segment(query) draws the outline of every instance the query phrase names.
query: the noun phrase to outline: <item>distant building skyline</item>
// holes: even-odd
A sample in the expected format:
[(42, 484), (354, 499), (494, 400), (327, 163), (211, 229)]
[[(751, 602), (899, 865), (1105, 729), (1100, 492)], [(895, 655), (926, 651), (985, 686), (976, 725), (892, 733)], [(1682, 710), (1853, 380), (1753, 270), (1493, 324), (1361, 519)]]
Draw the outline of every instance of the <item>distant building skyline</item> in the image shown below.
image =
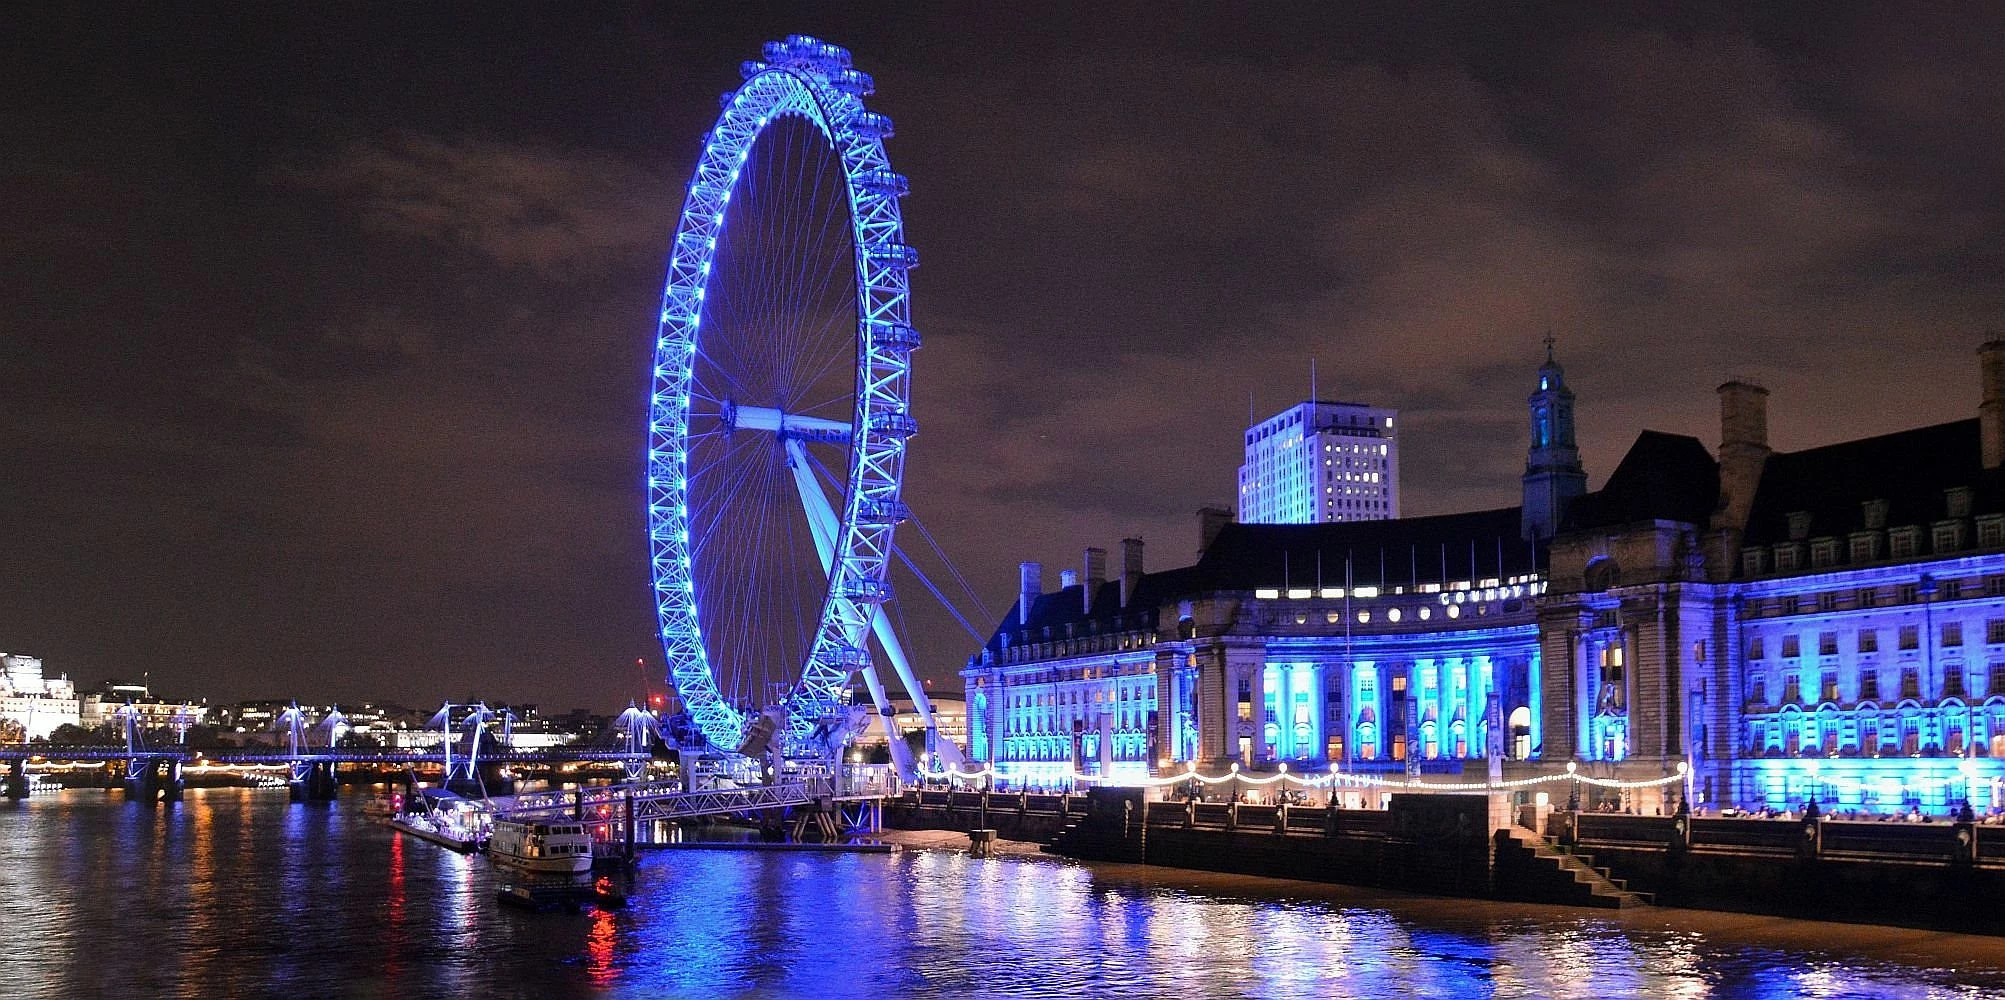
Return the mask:
[(1399, 458), (1396, 409), (1359, 403), (1310, 399), (1246, 428), (1244, 461), (1239, 470), (1238, 519), (1243, 523), (1323, 523), (1394, 519), (1399, 516)]

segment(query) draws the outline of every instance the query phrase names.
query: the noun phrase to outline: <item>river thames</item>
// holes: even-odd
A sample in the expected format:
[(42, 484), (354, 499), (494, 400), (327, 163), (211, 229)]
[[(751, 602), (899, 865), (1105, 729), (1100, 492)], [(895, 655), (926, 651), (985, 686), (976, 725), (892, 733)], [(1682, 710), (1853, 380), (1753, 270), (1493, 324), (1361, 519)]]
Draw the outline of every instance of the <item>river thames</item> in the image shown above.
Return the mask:
[(947, 850), (844, 856), (665, 851), (644, 856), (626, 911), (530, 914), (497, 905), (497, 880), (484, 859), (459, 856), (363, 820), (352, 798), (331, 806), (290, 805), (281, 791), (192, 790), (180, 806), (137, 807), (101, 790), (75, 790), (0, 805), (0, 912), (10, 933), (0, 961), (7, 996), (642, 996), (1097, 997), (1841, 997), (2005, 996), (2005, 940), (1678, 910), (1607, 912), (1416, 897), (1312, 884), (1026, 857), (975, 860)]

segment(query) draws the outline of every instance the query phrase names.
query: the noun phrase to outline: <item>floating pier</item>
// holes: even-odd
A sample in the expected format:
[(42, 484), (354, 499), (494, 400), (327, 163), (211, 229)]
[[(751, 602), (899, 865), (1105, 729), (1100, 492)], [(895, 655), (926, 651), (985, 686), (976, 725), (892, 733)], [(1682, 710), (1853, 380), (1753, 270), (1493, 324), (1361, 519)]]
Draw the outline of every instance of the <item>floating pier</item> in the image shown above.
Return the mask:
[(899, 845), (880, 842), (831, 843), (774, 842), (749, 840), (745, 841), (690, 841), (642, 844), (642, 848), (648, 850), (696, 850), (853, 854), (892, 854), (901, 850)]
[(479, 852), (481, 846), (478, 840), (463, 839), (435, 829), (424, 823), (400, 816), (389, 819), (386, 824), (399, 831), (442, 846), (462, 854), (471, 854)]

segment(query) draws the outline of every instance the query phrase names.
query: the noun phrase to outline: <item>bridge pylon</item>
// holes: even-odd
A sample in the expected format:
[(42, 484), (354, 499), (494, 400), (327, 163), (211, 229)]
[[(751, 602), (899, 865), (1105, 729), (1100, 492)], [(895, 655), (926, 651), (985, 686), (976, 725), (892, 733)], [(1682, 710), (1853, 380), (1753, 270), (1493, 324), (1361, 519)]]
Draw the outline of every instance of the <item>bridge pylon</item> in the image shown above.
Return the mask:
[(145, 744), (139, 710), (129, 702), (115, 712), (123, 731), (126, 754), (125, 758), (124, 783), (128, 797), (146, 802), (163, 801), (171, 803), (182, 801), (184, 786), (181, 758), (177, 755), (165, 755), (149, 751)]
[(143, 802), (165, 801), (170, 803), (182, 801), (185, 786), (181, 759), (177, 757), (148, 755), (127, 758), (123, 784), (128, 798)]
[(288, 788), (290, 800), (296, 802), (332, 802), (338, 797), (339, 784), (335, 762), (331, 760), (317, 760), (305, 755), (293, 757), (289, 764)]

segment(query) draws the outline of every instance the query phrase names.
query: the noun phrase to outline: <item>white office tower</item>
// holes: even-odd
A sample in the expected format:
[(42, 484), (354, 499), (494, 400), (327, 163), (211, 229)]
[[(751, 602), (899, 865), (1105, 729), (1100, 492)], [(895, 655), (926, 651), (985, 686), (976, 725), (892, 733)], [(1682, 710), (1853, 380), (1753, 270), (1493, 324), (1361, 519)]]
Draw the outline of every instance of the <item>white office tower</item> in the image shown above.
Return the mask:
[(1398, 456), (1394, 409), (1342, 402), (1314, 401), (1298, 404), (1246, 430), (1244, 463), (1239, 472), (1239, 521), (1246, 523), (1311, 523), (1393, 519), (1399, 517)]

